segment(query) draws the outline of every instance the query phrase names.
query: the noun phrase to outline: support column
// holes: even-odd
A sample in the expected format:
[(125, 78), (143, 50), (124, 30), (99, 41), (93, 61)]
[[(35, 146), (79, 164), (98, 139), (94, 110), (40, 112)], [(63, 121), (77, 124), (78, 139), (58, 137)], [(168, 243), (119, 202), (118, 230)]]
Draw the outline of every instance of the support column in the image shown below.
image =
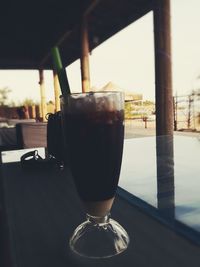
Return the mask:
[(42, 119), (42, 121), (46, 121), (46, 118), (45, 117), (47, 113), (47, 109), (46, 98), (45, 91), (44, 76), (44, 72), (41, 68), (39, 71), (39, 81), (40, 87), (41, 103), (40, 116)]
[(155, 69), (156, 103), (156, 135), (173, 135), (173, 101), (172, 82), (171, 59), (171, 38), (170, 15), (170, 0), (156, 0), (154, 10), (154, 34), (155, 56)]
[(58, 76), (55, 70), (53, 71), (54, 87), (55, 103), (55, 112), (60, 111), (60, 98), (59, 98), (61, 94), (60, 84), (59, 83)]
[(30, 118), (32, 119), (36, 119), (36, 108), (34, 104), (28, 107), (29, 113)]
[(89, 48), (88, 31), (87, 18), (85, 17), (83, 17), (81, 27), (81, 64), (81, 68), (82, 86), (82, 92), (88, 92), (90, 89), (90, 81), (89, 62)]

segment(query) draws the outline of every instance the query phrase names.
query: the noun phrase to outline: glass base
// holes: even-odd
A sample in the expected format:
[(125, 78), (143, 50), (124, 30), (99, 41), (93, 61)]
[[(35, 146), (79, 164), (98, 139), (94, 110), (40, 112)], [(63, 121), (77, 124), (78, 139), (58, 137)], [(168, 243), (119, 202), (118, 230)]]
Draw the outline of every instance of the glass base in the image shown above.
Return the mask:
[(92, 258), (104, 258), (111, 257), (120, 253), (127, 249), (129, 242), (129, 237), (127, 233), (121, 225), (115, 221), (110, 219), (110, 214), (103, 217), (97, 217), (87, 214), (87, 221), (84, 222), (76, 228), (70, 240), (70, 246), (71, 250), (81, 256)]

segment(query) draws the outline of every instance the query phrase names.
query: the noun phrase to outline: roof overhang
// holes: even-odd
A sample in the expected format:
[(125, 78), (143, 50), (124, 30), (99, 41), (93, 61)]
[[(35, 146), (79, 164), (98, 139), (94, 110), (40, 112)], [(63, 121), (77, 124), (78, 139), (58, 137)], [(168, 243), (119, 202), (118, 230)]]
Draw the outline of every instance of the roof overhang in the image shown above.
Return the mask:
[(1, 39), (0, 44), (0, 69), (37, 69), (42, 68), (51, 70), (53, 66), (50, 51), (53, 46), (58, 45), (62, 56), (63, 63), (66, 67), (80, 57), (80, 27), (83, 16), (87, 16), (89, 37), (89, 47), (90, 51), (119, 31), (148, 12), (153, 9), (154, 0), (65, 0), (55, 1), (51, 0), (35, 1), (19, 1), (13, 1), (12, 6), (8, 0), (1, 3), (0, 30)]

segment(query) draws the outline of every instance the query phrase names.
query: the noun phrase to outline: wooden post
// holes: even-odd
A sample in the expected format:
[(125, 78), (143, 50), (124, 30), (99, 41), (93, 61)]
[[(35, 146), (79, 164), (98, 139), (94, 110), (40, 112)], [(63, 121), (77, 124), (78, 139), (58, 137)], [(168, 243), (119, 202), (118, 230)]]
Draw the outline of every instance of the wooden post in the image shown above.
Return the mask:
[(173, 110), (174, 124), (174, 131), (177, 131), (177, 110), (176, 105), (177, 107), (176, 99), (177, 98), (173, 97)]
[(155, 54), (155, 72), (156, 94), (156, 135), (173, 135), (173, 102), (172, 83), (171, 60), (171, 46), (170, 11), (170, 0), (156, 0), (154, 10), (154, 32)]
[(144, 119), (145, 125), (145, 129), (147, 129), (147, 117), (145, 115)]
[(40, 105), (36, 105), (35, 107), (36, 117), (36, 121), (39, 121), (41, 117), (40, 114)]
[(55, 112), (60, 111), (60, 100), (59, 98), (61, 94), (60, 84), (59, 83), (58, 76), (55, 70), (53, 70), (54, 87), (55, 103)]
[(40, 116), (42, 119), (42, 121), (46, 121), (46, 117), (45, 117), (47, 113), (46, 97), (45, 92), (44, 77), (44, 72), (41, 68), (39, 71), (39, 81), (40, 87), (41, 103), (41, 111)]
[(36, 106), (34, 105), (31, 106), (32, 110), (32, 118), (36, 119)]
[(188, 98), (188, 114), (187, 125), (187, 129), (190, 129), (191, 125), (191, 104), (192, 100), (191, 99), (191, 95), (189, 95)]
[(28, 106), (29, 114), (30, 118), (32, 119), (36, 119), (36, 112), (35, 105), (30, 105), (32, 106)]
[(88, 92), (90, 89), (90, 81), (89, 62), (89, 46), (88, 33), (87, 18), (85, 17), (83, 17), (81, 27), (81, 64), (81, 68), (82, 86), (82, 92)]

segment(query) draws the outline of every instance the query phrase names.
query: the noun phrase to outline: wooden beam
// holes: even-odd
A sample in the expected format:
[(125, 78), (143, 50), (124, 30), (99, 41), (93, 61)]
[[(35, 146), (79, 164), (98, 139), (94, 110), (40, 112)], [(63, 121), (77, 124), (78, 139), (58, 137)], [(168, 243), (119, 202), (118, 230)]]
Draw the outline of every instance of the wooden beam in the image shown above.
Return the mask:
[(88, 92), (90, 88), (90, 80), (89, 61), (89, 48), (88, 31), (87, 18), (84, 16), (82, 20), (81, 29), (81, 60), (80, 58), (81, 64), (81, 72), (82, 88), (82, 92)]
[[(77, 25), (71, 30), (69, 30), (64, 33), (58, 40), (55, 45), (57, 46), (61, 46), (67, 39), (68, 38), (70, 38), (71, 34), (77, 30)], [(97, 6), (102, 0), (93, 0), (91, 4), (84, 10), (83, 15), (85, 17), (89, 15)], [(51, 51), (48, 51), (48, 52), (42, 59), (40, 63), (40, 66), (43, 66), (46, 62), (51, 56)]]
[(173, 103), (172, 82), (171, 59), (171, 38), (170, 15), (170, 0), (156, 0), (154, 10), (154, 32), (155, 54), (155, 72), (156, 94), (156, 135), (173, 135)]
[(84, 12), (84, 16), (88, 16), (97, 6), (101, 1), (102, 0), (93, 0), (92, 2), (87, 8)]
[(60, 111), (60, 98), (59, 98), (61, 94), (60, 84), (59, 83), (58, 76), (55, 70), (53, 72), (54, 85), (54, 89), (55, 103), (55, 112)]
[(42, 121), (46, 121), (47, 108), (46, 99), (45, 90), (44, 77), (44, 73), (43, 69), (40, 69), (39, 72), (39, 80), (40, 88), (41, 104), (41, 109), (40, 116), (42, 119)]

